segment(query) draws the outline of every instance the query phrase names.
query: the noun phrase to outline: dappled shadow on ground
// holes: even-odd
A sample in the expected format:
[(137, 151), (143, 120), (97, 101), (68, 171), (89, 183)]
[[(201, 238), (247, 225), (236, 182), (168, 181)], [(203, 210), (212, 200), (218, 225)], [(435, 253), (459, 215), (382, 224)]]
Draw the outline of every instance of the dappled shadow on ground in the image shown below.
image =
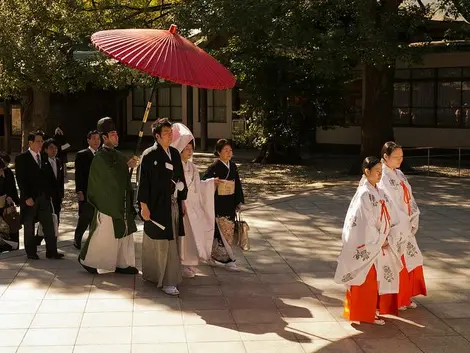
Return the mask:
[[(422, 218), (418, 241), (425, 257), (425, 275), (430, 296), (418, 298), (419, 308), (400, 313), (400, 318), (388, 317), (385, 328), (366, 324), (353, 326), (342, 318), (344, 287), (333, 282), (336, 260), (341, 248), (341, 228), (349, 202), (356, 189), (357, 181), (341, 182), (331, 187), (306, 192), (248, 210), (243, 215), (250, 225), (251, 251), (236, 250), (240, 273), (229, 272), (219, 267), (199, 266), (197, 278), (184, 280), (180, 287), (181, 295), (176, 298), (165, 295), (154, 284), (144, 281), (141, 276), (128, 276), (113, 274), (94, 276), (85, 272), (76, 261), (78, 253), (69, 242), (61, 243), (68, 256), (62, 261), (43, 260), (31, 262), (20, 256), (6, 260), (0, 257), (0, 302), (3, 313), (33, 312), (56, 313), (81, 312), (84, 316), (95, 315), (101, 326), (133, 325), (133, 342), (144, 343), (166, 342), (163, 332), (173, 340), (186, 340), (189, 348), (194, 342), (240, 342), (241, 351), (272, 352), (279, 348), (295, 352), (435, 352), (436, 347), (441, 347), (441, 351), (458, 352), (469, 351), (470, 324), (470, 265), (467, 261), (470, 249), (469, 219), (466, 214), (469, 207), (470, 184), (441, 179), (413, 177), (411, 181), (422, 213)], [(130, 323), (102, 321), (109, 313), (132, 313)], [(141, 233), (136, 233), (136, 260), (140, 265), (141, 247)], [(63, 227), (73, 228), (66, 215)]]
[[(467, 341), (461, 336), (468, 337), (469, 331), (462, 329), (462, 319), (467, 320), (470, 316), (470, 287), (468, 280), (470, 265), (467, 260), (470, 253), (470, 241), (468, 209), (470, 205), (468, 200), (470, 183), (464, 180), (411, 177), (411, 181), (422, 215), (418, 241), (425, 257), (425, 275), (430, 296), (416, 298), (420, 305), (418, 309), (400, 314), (401, 318), (387, 318), (388, 325), (384, 328), (367, 325), (353, 327), (341, 319), (344, 288), (333, 283), (332, 279), (336, 258), (341, 249), (341, 229), (348, 205), (356, 189), (356, 182), (343, 183), (332, 188), (313, 191), (279, 202), (272, 202), (268, 206), (247, 211), (254, 233), (259, 233), (300, 277), (304, 283), (321, 290), (321, 294), (313, 292), (320, 301), (325, 296), (336, 299), (336, 304), (330, 305), (325, 300), (325, 306), (332, 312), (344, 335), (351, 338), (338, 341), (336, 336), (332, 343), (325, 342), (310, 346), (313, 352), (358, 352), (363, 350), (367, 352), (388, 352), (393, 350), (385, 344), (396, 339), (403, 351), (420, 352), (434, 351), (433, 344), (448, 349), (470, 349)], [(315, 341), (316, 332), (311, 332), (311, 337)], [(430, 341), (422, 340), (423, 336), (429, 337)]]

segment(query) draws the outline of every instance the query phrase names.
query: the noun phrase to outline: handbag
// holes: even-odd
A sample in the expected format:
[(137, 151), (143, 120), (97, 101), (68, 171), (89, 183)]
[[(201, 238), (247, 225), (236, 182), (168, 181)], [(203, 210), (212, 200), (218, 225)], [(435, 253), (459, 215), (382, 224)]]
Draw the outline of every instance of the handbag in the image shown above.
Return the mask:
[(10, 229), (10, 232), (13, 233), (17, 232), (22, 228), (20, 216), (15, 207), (9, 207), (4, 209), (3, 215), (3, 219), (8, 225)]
[(234, 240), (234, 244), (238, 245), (242, 250), (247, 251), (250, 249), (248, 233), (249, 231), (249, 226), (246, 221), (242, 220), (241, 213), (242, 212), (237, 212), (235, 220)]
[[(58, 236), (58, 219), (57, 215), (53, 213), (52, 216), (54, 232), (57, 239)], [(43, 224), (39, 223), (37, 232), (37, 236), (43, 238), (44, 238), (44, 235), (42, 225)]]
[[(58, 230), (59, 226), (58, 221), (58, 217), (56, 213), (55, 212), (52, 202), (51, 201), (52, 213), (53, 227), (56, 238), (58, 237)], [(41, 223), (39, 223), (37, 231), (36, 236), (40, 238), (42, 240), (38, 243), (41, 243), (44, 238), (43, 228)]]

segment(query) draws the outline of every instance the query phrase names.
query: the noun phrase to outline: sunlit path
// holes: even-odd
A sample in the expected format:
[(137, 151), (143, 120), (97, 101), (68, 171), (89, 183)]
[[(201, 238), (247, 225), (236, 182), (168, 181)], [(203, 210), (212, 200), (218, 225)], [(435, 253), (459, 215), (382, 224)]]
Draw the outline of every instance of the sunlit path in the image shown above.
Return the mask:
[[(353, 327), (342, 318), (343, 287), (335, 284), (332, 279), (341, 245), (342, 221), (358, 181), (336, 181), (328, 187), (274, 200), (246, 211), (245, 218), (250, 223), (251, 251), (245, 252), (237, 251), (241, 273), (228, 272), (223, 269), (201, 266), (197, 278), (184, 280), (179, 298), (168, 297), (154, 286), (143, 281), (141, 276), (108, 275), (94, 276), (85, 272), (77, 262), (77, 251), (70, 245), (76, 218), (74, 212), (64, 213), (60, 249), (67, 253), (64, 261), (43, 260), (30, 262), (20, 253), (0, 256), (0, 352), (182, 352), (329, 352), (333, 353), (352, 352), (470, 352), (470, 261), (470, 181), (454, 179), (431, 179), (415, 176), (411, 181), (422, 212), (419, 242), (425, 257), (425, 272), (429, 293), (428, 298), (417, 298), (418, 309), (405, 311), (400, 318), (389, 318), (385, 327), (366, 325)], [(139, 258), (141, 251), (140, 234), (135, 248)]]

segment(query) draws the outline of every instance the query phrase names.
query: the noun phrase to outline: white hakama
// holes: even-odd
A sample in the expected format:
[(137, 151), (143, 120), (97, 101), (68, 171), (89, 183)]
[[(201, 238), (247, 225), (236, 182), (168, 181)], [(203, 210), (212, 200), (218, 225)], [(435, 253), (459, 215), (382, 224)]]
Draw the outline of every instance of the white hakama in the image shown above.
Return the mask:
[(119, 239), (115, 238), (115, 234), (114, 230), (113, 221), (111, 217), (102, 213), (98, 212), (96, 216), (97, 225), (93, 233), (89, 235), (90, 239), (84, 260), (79, 261), (86, 266), (97, 269), (99, 273), (108, 272), (114, 272), (117, 267), (124, 269), (128, 267), (135, 267), (135, 252), (133, 236), (132, 234)]

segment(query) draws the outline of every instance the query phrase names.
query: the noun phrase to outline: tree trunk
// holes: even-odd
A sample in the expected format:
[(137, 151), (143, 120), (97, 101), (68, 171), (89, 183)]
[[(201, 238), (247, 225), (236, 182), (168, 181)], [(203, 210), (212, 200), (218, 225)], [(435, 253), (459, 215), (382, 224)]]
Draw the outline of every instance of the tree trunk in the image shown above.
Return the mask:
[(361, 149), (360, 158), (356, 160), (350, 168), (349, 173), (355, 175), (361, 173), (361, 166), (363, 159), (369, 156), (374, 156), (380, 159), (380, 150), (385, 142), (394, 140), (393, 121), (394, 70), (394, 65), (383, 65), (379, 66), (365, 65), (363, 71), (363, 109), (361, 131)]
[(379, 156), (381, 148), (386, 141), (394, 140), (393, 121), (393, 106), (394, 84), (394, 66), (383, 65), (379, 67), (370, 66), (366, 65), (364, 69), (364, 91), (364, 105), (361, 135), (361, 157), (364, 158), (368, 156)]
[(208, 151), (208, 122), (207, 99), (207, 89), (199, 89), (199, 109), (200, 125), (201, 151)]
[(40, 130), (46, 131), (50, 107), (50, 92), (35, 88), (29, 88), (23, 97), (22, 106), (22, 150), (24, 151), (28, 146), (28, 135), (31, 131)]
[(10, 154), (11, 152), (11, 127), (12, 119), (11, 108), (11, 104), (10, 100), (6, 99), (5, 98), (4, 105), (4, 140), (3, 147), (4, 151), (5, 151)]

